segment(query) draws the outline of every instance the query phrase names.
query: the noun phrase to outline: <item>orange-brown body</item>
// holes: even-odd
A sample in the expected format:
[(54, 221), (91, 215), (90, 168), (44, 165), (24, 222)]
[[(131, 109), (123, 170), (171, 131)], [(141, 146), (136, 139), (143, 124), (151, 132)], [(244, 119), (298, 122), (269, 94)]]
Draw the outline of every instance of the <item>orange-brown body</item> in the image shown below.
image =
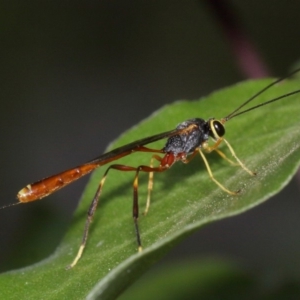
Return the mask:
[(20, 202), (24, 203), (33, 201), (41, 199), (58, 190), (70, 183), (89, 173), (100, 165), (94, 164), (87, 164), (76, 168), (65, 171), (61, 173), (41, 180), (32, 184), (28, 185), (18, 192), (17, 197)]

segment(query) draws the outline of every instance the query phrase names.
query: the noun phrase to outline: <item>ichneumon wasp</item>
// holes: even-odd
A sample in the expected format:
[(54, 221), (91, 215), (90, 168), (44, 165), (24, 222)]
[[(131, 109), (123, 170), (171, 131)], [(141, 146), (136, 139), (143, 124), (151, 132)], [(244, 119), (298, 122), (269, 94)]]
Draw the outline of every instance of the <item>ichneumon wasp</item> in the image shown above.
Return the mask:
[[(252, 176), (256, 174), (248, 169), (238, 157), (229, 142), (224, 138), (225, 132), (224, 124), (233, 118), (258, 108), (272, 103), (300, 92), (300, 89), (296, 90), (243, 110), (245, 106), (264, 92), (273, 86), (296, 73), (300, 71), (300, 68), (286, 76), (272, 82), (244, 102), (229, 114), (221, 119), (211, 118), (207, 120), (196, 118), (190, 119), (180, 123), (175, 129), (144, 138), (125, 145), (103, 154), (96, 158), (86, 163), (28, 185), (19, 191), (17, 195), (19, 202), (4, 206), (3, 208), (21, 203), (25, 203), (41, 199), (71, 183), (99, 167), (115, 161), (125, 156), (138, 152), (146, 152), (153, 153), (149, 165), (130, 166), (121, 164), (112, 164), (106, 169), (93, 198), (89, 208), (81, 244), (75, 258), (68, 268), (74, 267), (81, 257), (87, 241), (89, 228), (97, 207), (104, 183), (110, 170), (113, 169), (121, 171), (127, 171), (135, 173), (133, 184), (133, 217), (138, 247), (138, 251), (142, 251), (142, 246), (138, 224), (139, 211), (138, 198), (138, 180), (140, 172), (144, 172), (149, 174), (148, 185), (148, 192), (145, 213), (149, 210), (154, 174), (168, 170), (175, 162), (180, 161), (186, 164), (190, 162), (196, 155), (200, 155), (205, 165), (210, 178), (213, 181), (225, 192), (231, 195), (236, 195), (240, 191), (232, 191), (228, 189), (215, 178), (204, 153), (209, 153), (214, 151), (231, 164), (238, 165)], [(144, 146), (162, 139), (167, 139), (165, 146), (161, 149), (152, 149)], [(235, 161), (230, 160), (218, 147), (222, 142), (225, 143)], [(211, 139), (214, 143), (211, 147), (207, 142)], [(157, 166), (153, 165), (156, 161)]]

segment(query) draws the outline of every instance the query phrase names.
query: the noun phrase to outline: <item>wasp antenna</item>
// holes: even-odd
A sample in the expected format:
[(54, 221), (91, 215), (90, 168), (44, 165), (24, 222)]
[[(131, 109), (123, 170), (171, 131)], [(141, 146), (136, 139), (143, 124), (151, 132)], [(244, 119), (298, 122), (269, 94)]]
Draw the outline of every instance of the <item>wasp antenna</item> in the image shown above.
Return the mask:
[(17, 203), (13, 203), (0, 207), (0, 209), (2, 209), (17, 205), (23, 202), (15, 202)]
[(273, 102), (275, 102), (281, 99), (286, 98), (295, 94), (296, 94), (300, 93), (300, 89), (280, 96), (272, 99), (265, 102), (249, 108), (240, 112), (237, 113), (233, 115), (228, 119), (227, 117), (222, 119), (221, 122), (224, 123), (230, 119), (232, 119), (232, 118), (250, 111), (262, 106), (269, 104)]
[[(264, 92), (269, 89), (273, 86), (282, 81), (288, 78), (289, 78), (295, 74), (300, 71), (300, 68), (297, 68), (297, 69), (287, 75), (284, 76), (272, 82), (261, 90), (255, 94), (243, 103), (228, 115), (227, 116), (223, 118), (224, 122), (228, 121), (228, 120), (233, 118), (233, 117), (241, 114), (245, 112), (256, 108), (278, 100), (286, 97), (288, 97), (284, 95), (282, 96), (264, 103), (265, 104), (260, 104), (242, 112), (238, 113), (237, 112), (242, 108), (260, 95)], [(291, 94), (286, 94), (288, 95), (295, 94), (293, 93), (289, 93)], [(297, 93), (298, 93), (298, 91), (294, 92)]]

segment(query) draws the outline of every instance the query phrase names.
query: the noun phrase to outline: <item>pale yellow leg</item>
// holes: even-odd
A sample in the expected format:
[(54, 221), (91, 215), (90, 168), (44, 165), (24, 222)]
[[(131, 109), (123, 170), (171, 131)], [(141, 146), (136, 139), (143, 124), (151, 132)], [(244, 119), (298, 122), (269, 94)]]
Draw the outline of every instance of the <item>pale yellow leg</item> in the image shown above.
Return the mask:
[(229, 159), (222, 151), (218, 149), (218, 147), (223, 140), (223, 138), (219, 138), (215, 144), (211, 146), (209, 146), (207, 142), (203, 143), (202, 145), (202, 149), (205, 150), (206, 153), (211, 153), (212, 151), (216, 151), (220, 156), (231, 164), (234, 165), (241, 165)]
[(215, 179), (209, 165), (207, 160), (205, 156), (201, 150), (202, 149), (198, 149), (199, 152), (204, 162), (207, 169), (209, 175), (212, 181), (213, 180), (222, 190), (231, 195), (235, 195), (238, 194), (239, 191), (231, 191), (224, 187), (220, 182)]
[(221, 157), (227, 161), (232, 165), (237, 166), (241, 165), (240, 164), (229, 159), (223, 152), (218, 149), (215, 149), (215, 150)]
[[(151, 193), (153, 189), (153, 184), (154, 172), (149, 172), (148, 187), (148, 191), (146, 205), (144, 212), (144, 216), (145, 215), (148, 213), (150, 205)], [(152, 163), (150, 166), (152, 167)]]
[(240, 160), (235, 153), (235, 152), (227, 140), (223, 139), (230, 151), (232, 155), (236, 160), (241, 167), (248, 173), (253, 176), (257, 174), (254, 172), (253, 172), (246, 167)]
[(68, 266), (67, 265), (66, 269), (70, 269), (74, 267), (77, 263), (81, 257), (84, 249), (85, 247), (86, 246), (82, 244), (80, 247), (78, 252), (75, 258), (72, 263)]
[[(242, 167), (246, 172), (253, 176), (257, 174), (256, 173), (248, 169), (241, 161), (237, 156), (235, 152), (227, 140), (223, 138), (219, 138), (216, 143), (212, 146), (208, 146), (206, 143), (202, 146), (204, 150), (208, 153), (215, 151), (223, 158), (233, 165), (238, 165)], [(226, 157), (226, 156), (223, 152), (218, 149), (217, 148), (222, 141), (224, 141), (229, 149), (232, 155), (235, 159), (237, 162), (237, 164)]]
[[(151, 197), (151, 193), (153, 189), (154, 173), (155, 172), (149, 172), (148, 185), (148, 191), (146, 205), (145, 209), (143, 214), (145, 215), (147, 214), (149, 210)], [(154, 160), (155, 159), (159, 161), (161, 161), (161, 157), (157, 155), (153, 155), (150, 162), (150, 167), (153, 168), (153, 164)]]
[[(144, 216), (145, 215), (148, 213), (150, 205), (151, 193), (153, 189), (153, 184), (154, 172), (149, 172), (148, 185), (148, 191), (146, 205), (144, 212)], [(150, 164), (151, 169), (153, 166), (154, 155), (151, 159)]]

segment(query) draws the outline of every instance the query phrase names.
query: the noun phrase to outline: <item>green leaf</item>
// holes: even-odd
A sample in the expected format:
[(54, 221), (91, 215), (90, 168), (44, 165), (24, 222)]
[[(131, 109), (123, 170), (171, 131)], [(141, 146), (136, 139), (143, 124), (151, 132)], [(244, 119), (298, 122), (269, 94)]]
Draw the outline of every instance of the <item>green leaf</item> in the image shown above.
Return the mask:
[(148, 300), (187, 299), (191, 300), (196, 299), (204, 299), (208, 300), (219, 299), (225, 300), (262, 299), (278, 299), (276, 300), (296, 299), (300, 299), (300, 289), (298, 280), (288, 278), (279, 283), (278, 278), (282, 278), (282, 273), (278, 274), (271, 273), (273, 278), (266, 274), (255, 274), (253, 271), (245, 270), (235, 264), (223, 260), (210, 258), (203, 260), (194, 260), (177, 263), (169, 265), (164, 265), (164, 268), (155, 268), (155, 270), (149, 272), (134, 284), (134, 286), (121, 295), (117, 300), (124, 300), (139, 299)]
[[(226, 124), (226, 138), (235, 150), (240, 159), (252, 170), (257, 171), (257, 176), (251, 176), (242, 169), (229, 164), (215, 153), (208, 154), (207, 159), (216, 178), (231, 190), (241, 189), (239, 196), (230, 196), (222, 191), (210, 180), (200, 157), (195, 157), (187, 166), (179, 162), (166, 172), (155, 174), (155, 179), (150, 210), (147, 216), (140, 215), (139, 223), (144, 250), (141, 254), (136, 252), (136, 242), (132, 216), (132, 184), (134, 173), (128, 172), (110, 171), (104, 187), (99, 206), (90, 231), (87, 246), (80, 261), (73, 269), (66, 271), (65, 267), (72, 261), (78, 250), (83, 231), (87, 209), (105, 169), (101, 168), (92, 175), (66, 236), (53, 255), (39, 263), (20, 270), (5, 273), (0, 276), (1, 296), (5, 299), (19, 299), (25, 296), (34, 299), (81, 299), (87, 297), (91, 299), (113, 299), (125, 289), (178, 242), (205, 224), (244, 212), (269, 198), (285, 186), (299, 167), (300, 157), (300, 94), (285, 99), (234, 118)], [(268, 84), (271, 80), (260, 80), (247, 82), (219, 91), (200, 101), (183, 101), (164, 107), (149, 118), (120, 137), (112, 146), (117, 147), (141, 138), (175, 128), (178, 123), (190, 118), (198, 117), (206, 119), (212, 117), (223, 118), (249, 97)], [(299, 88), (299, 81), (289, 81), (275, 86), (269, 91), (263, 94), (255, 103), (263, 102)], [(122, 159), (118, 163), (135, 166), (142, 164), (149, 164), (151, 155), (144, 153), (136, 153)], [(139, 187), (140, 195), (140, 207), (143, 211), (147, 192), (147, 174), (141, 174)], [(151, 148), (162, 148), (165, 141), (159, 141), (150, 145)], [(224, 143), (219, 149), (231, 156)]]
[(245, 299), (244, 294), (249, 298), (249, 293), (253, 293), (255, 285), (255, 280), (250, 274), (227, 262), (220, 260), (211, 259), (203, 261), (198, 261), (182, 262), (168, 266), (163, 269), (156, 270), (147, 274), (141, 279), (130, 289), (125, 292), (118, 300), (142, 299), (144, 300), (157, 299), (155, 300), (164, 299), (190, 299)]

